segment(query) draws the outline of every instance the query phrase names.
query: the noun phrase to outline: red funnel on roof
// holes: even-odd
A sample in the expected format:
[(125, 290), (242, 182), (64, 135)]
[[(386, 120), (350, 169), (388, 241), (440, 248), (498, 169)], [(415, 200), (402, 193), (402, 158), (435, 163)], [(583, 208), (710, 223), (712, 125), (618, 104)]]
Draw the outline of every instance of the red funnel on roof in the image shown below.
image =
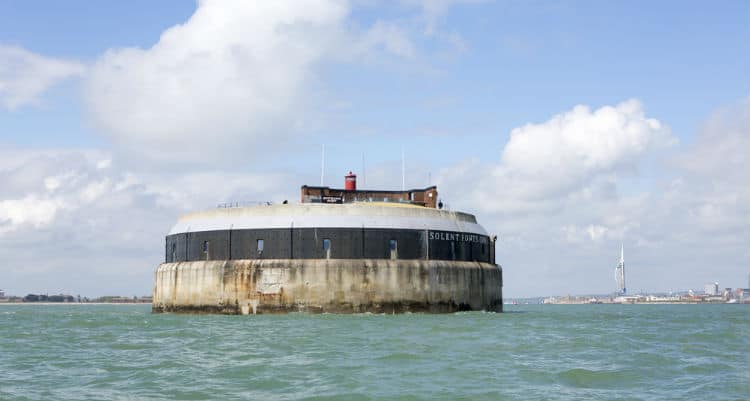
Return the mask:
[(345, 177), (345, 190), (350, 191), (356, 191), (356, 174), (354, 174), (350, 171)]

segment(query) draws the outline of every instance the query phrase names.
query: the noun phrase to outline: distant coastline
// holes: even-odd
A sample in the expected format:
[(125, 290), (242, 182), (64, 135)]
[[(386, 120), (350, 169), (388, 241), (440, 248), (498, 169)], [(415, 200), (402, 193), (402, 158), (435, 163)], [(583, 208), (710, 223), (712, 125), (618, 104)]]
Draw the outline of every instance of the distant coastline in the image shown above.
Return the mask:
[(80, 295), (58, 294), (53, 295), (43, 294), (28, 294), (25, 296), (7, 295), (0, 289), (0, 305), (11, 304), (42, 304), (46, 305), (69, 304), (151, 304), (153, 299), (151, 295), (143, 296), (134, 296), (130, 297), (126, 296), (114, 295), (103, 296), (92, 298)]
[(510, 298), (506, 300), (506, 304), (549, 304), (553, 305), (560, 304), (630, 304), (634, 305), (639, 304), (651, 305), (656, 304), (750, 304), (750, 289), (739, 288), (734, 290), (727, 288), (720, 294), (698, 294), (692, 290), (676, 293), (637, 294), (633, 295), (609, 294), (572, 295), (526, 298)]

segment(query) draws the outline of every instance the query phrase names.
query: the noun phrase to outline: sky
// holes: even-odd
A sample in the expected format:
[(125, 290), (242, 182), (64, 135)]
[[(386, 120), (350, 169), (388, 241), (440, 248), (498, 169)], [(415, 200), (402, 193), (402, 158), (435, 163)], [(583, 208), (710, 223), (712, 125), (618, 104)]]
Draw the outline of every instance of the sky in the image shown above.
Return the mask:
[(301, 184), (320, 184), (321, 148), (325, 145), (325, 185), (340, 187), (349, 169), (359, 174), (359, 187), (397, 190), (401, 185), (401, 158), (403, 149), (407, 188), (435, 185), (448, 208), (473, 213), (489, 233), (498, 235), (497, 262), (503, 266), (505, 297), (608, 293), (615, 290), (614, 270), (623, 244), (629, 290), (662, 292), (698, 289), (715, 280), (723, 287), (750, 287), (750, 3), (743, 1), (702, 2), (692, 1), (601, 1), (311, 0), (264, 2), (230, 1), (0, 1), (0, 288), (11, 294), (149, 295), (156, 266), (163, 260), (164, 237), (180, 214), (230, 201), (297, 201)]

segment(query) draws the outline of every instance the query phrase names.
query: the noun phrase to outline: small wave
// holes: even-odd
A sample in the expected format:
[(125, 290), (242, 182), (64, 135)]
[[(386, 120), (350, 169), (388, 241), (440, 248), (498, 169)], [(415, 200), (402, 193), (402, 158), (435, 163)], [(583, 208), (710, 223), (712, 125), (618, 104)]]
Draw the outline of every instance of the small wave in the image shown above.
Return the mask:
[(410, 353), (398, 352), (393, 353), (376, 358), (376, 360), (381, 361), (409, 361), (418, 359), (419, 357), (418, 355)]
[(716, 362), (706, 362), (704, 363), (695, 363), (687, 364), (683, 366), (683, 370), (687, 373), (693, 375), (706, 374), (710, 374), (718, 372), (728, 372), (732, 370), (732, 366), (724, 363)]
[(579, 368), (575, 368), (558, 373), (558, 379), (564, 384), (571, 387), (582, 388), (606, 388), (631, 387), (638, 377), (631, 372), (625, 371), (607, 370), (597, 371)]

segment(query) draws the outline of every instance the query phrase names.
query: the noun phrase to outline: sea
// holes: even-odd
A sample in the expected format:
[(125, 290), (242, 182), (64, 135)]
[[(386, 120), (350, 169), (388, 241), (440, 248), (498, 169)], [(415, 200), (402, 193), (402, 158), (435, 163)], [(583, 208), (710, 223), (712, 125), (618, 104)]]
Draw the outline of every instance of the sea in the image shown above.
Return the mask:
[(402, 314), (314, 315), (306, 314), (239, 316), (170, 314), (152, 314), (149, 305), (0, 305), (0, 400), (750, 400), (750, 305), (506, 305), (506, 313)]

